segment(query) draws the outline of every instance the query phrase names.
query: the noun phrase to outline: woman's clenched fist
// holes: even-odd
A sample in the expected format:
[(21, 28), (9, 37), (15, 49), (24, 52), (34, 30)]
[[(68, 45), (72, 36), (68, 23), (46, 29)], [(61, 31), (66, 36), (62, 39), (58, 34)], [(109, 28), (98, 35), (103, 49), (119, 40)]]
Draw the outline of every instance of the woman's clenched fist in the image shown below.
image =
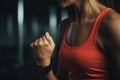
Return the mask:
[(37, 65), (48, 66), (50, 64), (50, 60), (54, 50), (55, 46), (55, 44), (52, 37), (50, 36), (48, 32), (45, 33), (45, 34), (34, 42), (31, 43), (31, 48), (32, 46), (33, 53), (32, 53), (35, 60), (37, 64)]

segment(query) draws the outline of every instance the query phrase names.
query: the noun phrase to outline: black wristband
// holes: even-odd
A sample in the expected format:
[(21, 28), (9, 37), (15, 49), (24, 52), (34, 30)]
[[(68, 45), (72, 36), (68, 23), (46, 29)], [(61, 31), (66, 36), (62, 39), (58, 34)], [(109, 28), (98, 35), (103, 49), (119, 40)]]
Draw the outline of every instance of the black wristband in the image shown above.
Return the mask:
[(40, 73), (40, 75), (45, 75), (49, 73), (52, 69), (51, 64), (47, 66), (40, 66), (39, 64), (38, 69)]

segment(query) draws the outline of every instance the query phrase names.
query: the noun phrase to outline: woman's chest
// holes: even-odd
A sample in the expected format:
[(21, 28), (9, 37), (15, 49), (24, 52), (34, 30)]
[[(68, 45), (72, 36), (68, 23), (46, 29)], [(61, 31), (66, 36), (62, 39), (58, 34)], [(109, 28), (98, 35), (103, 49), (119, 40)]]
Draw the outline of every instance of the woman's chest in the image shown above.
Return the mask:
[(74, 69), (82, 69), (86, 68), (87, 71), (88, 69), (88, 67), (92, 67), (99, 66), (97, 67), (101, 66), (101, 67), (103, 66), (105, 61), (105, 57), (103, 53), (97, 48), (92, 44), (87, 44), (89, 45), (84, 45), (72, 48), (68, 47), (64, 45), (61, 46), (61, 49), (59, 54), (59, 58), (62, 65), (69, 70)]
[(65, 39), (67, 44), (73, 47), (73, 46), (77, 46), (83, 44), (86, 40), (87, 42), (87, 40), (89, 37), (91, 33), (93, 23), (89, 23), (91, 22), (85, 24), (85, 23), (80, 24), (76, 23), (75, 25), (75, 23), (71, 24), (69, 28), (68, 29)]

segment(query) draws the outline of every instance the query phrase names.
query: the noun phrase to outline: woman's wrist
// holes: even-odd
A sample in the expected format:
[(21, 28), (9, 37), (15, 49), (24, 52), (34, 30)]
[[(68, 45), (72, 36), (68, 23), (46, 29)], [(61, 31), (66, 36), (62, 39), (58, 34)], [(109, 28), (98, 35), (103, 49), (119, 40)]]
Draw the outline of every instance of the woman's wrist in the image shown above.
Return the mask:
[(46, 66), (40, 65), (37, 66), (39, 71), (40, 75), (45, 75), (49, 73), (52, 69), (52, 68), (51, 64), (50, 64)]
[(36, 64), (39, 66), (46, 66), (50, 65), (50, 59), (46, 60), (43, 60)]

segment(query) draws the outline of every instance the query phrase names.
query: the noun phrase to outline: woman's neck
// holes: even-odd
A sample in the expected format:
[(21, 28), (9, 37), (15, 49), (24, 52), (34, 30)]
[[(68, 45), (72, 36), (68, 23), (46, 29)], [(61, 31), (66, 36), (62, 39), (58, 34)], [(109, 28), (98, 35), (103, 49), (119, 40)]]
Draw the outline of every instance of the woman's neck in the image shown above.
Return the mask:
[[(83, 2), (80, 6), (77, 1), (76, 5), (73, 6), (75, 11), (75, 21), (78, 22), (83, 22), (85, 20), (89, 20), (95, 18), (103, 9), (104, 8), (106, 7), (102, 5), (98, 2), (96, 1), (98, 0), (87, 0), (83, 1)], [(85, 1), (86, 1), (86, 2), (85, 3)], [(80, 1), (80, 3), (81, 3), (81, 2)]]

